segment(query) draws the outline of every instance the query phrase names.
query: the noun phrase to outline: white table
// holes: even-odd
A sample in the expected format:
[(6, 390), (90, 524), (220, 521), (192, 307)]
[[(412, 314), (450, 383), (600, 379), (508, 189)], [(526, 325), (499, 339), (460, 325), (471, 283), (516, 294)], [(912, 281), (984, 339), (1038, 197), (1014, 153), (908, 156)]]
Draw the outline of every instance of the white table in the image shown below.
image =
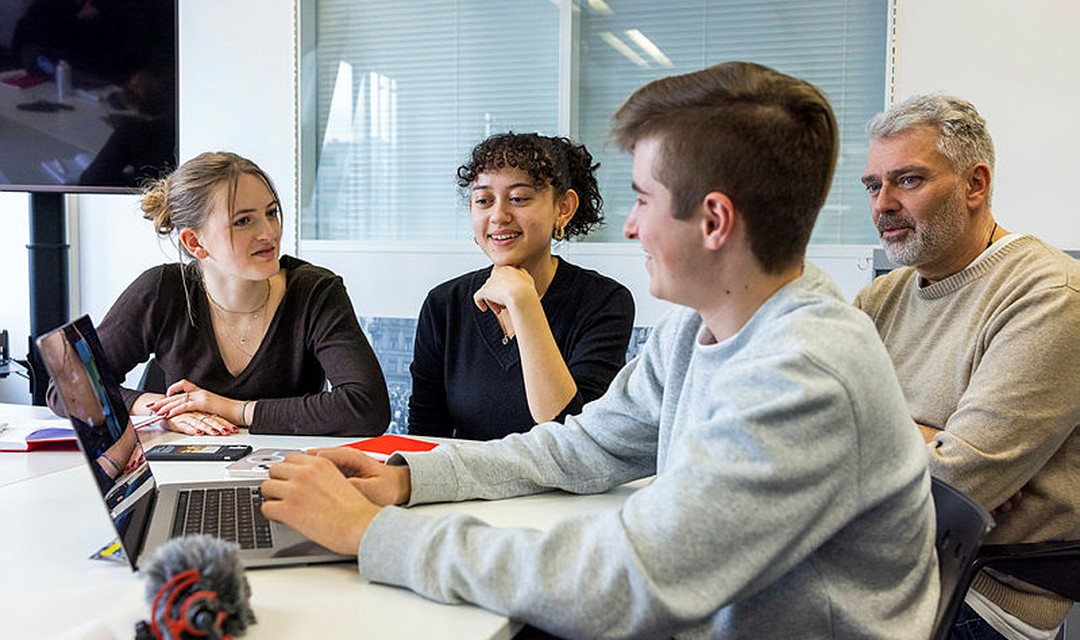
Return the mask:
[[(115, 536), (80, 452), (49, 452), (51, 464), (29, 464), (15, 459), (42, 456), (43, 452), (0, 455), (0, 475), (17, 466), (28, 474), (23, 479), (0, 486), (0, 558), (4, 578), (0, 583), (0, 637), (30, 637), (131, 638), (134, 623), (148, 614), (143, 581), (124, 564), (88, 560), (88, 556)], [(268, 638), (510, 638), (521, 626), (507, 618), (470, 606), (437, 604), (404, 590), (365, 582), (358, 575), (354, 562), (329, 565), (251, 570), (246, 573), (252, 589), (251, 604), (259, 621), (244, 636), (257, 640)], [(586, 496), (552, 493), (501, 501), (416, 506), (419, 511), (470, 513), (494, 525), (545, 528), (564, 516), (618, 507), (635, 488), (630, 485), (602, 495)], [(259, 447), (336, 446), (356, 439), (237, 435), (226, 438), (193, 438), (151, 429), (141, 432), (144, 445), (175, 441), (198, 442), (244, 442)], [(153, 471), (158, 481), (224, 477), (224, 463), (153, 462)], [(0, 405), (0, 416), (5, 412), (20, 411), (11, 405)]]
[[(84, 462), (80, 454), (67, 451), (39, 451), (31, 455), (7, 452), (0, 452), (0, 487), (77, 466)], [(0, 403), (0, 423), (15, 423), (25, 420), (37, 420), (50, 419), (55, 420), (56, 426), (69, 427), (70, 423), (66, 420), (56, 419), (55, 415), (47, 408), (30, 406), (5, 404)]]

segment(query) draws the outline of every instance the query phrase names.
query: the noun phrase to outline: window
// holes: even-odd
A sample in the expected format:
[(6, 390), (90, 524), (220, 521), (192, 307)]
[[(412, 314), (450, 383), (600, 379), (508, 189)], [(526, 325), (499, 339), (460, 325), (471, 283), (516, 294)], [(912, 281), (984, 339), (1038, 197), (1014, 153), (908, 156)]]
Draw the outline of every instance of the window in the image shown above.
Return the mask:
[(458, 0), (395, 3), (349, 0), (307, 0), (301, 5), (304, 60), (301, 67), (302, 111), (301, 239), (414, 243), (469, 241), (470, 231), (464, 202), (455, 185), (455, 172), (472, 146), (491, 133), (508, 130), (567, 135), (586, 144), (601, 165), (600, 178), (608, 225), (591, 235), (589, 240), (622, 241), (621, 226), (634, 198), (629, 188), (630, 159), (607, 140), (611, 114), (635, 88), (657, 77), (692, 71), (723, 60), (750, 59), (816, 83), (831, 100), (841, 126), (841, 155), (831, 194), (818, 222), (813, 242), (831, 244), (860, 244), (877, 242), (860, 182), (866, 145), (863, 131), (866, 120), (883, 108), (886, 92), (887, 3), (856, 0), (769, 0), (521, 0), (511, 3)]

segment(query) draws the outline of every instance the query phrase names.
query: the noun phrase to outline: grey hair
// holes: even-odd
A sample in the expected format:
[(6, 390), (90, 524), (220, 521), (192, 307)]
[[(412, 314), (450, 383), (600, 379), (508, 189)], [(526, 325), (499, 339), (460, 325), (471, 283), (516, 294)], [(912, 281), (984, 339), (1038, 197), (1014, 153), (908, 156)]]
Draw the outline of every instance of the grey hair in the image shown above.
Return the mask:
[(916, 127), (930, 127), (937, 131), (937, 149), (957, 173), (979, 163), (986, 163), (993, 174), (995, 158), (994, 145), (985, 120), (977, 111), (972, 103), (952, 96), (937, 94), (911, 96), (874, 117), (867, 125), (867, 134), (871, 141), (893, 137)]

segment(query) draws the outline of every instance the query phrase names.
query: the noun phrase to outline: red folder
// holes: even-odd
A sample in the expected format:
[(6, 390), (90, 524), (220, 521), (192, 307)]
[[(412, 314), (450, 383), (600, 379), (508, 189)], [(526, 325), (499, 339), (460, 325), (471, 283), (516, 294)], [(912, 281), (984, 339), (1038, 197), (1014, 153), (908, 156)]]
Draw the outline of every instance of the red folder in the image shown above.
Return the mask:
[(15, 452), (42, 450), (78, 450), (74, 429), (69, 428), (43, 428), (35, 426), (9, 425), (0, 423), (0, 451), (17, 451)]
[(439, 444), (398, 435), (386, 434), (375, 437), (343, 445), (342, 446), (356, 449), (364, 452), (379, 460), (384, 461), (397, 451), (416, 452), (428, 451), (435, 448)]

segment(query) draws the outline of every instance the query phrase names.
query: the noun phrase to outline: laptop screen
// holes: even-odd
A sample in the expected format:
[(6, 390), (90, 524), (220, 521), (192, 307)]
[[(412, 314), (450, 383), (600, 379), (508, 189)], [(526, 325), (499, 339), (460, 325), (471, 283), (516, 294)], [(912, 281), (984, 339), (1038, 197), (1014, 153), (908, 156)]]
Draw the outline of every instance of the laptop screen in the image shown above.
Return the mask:
[(157, 489), (120, 392), (119, 382), (108, 364), (94, 328), (88, 316), (84, 316), (39, 338), (37, 344), (55, 387), (61, 398), (128, 559), (133, 566), (149, 522)]

